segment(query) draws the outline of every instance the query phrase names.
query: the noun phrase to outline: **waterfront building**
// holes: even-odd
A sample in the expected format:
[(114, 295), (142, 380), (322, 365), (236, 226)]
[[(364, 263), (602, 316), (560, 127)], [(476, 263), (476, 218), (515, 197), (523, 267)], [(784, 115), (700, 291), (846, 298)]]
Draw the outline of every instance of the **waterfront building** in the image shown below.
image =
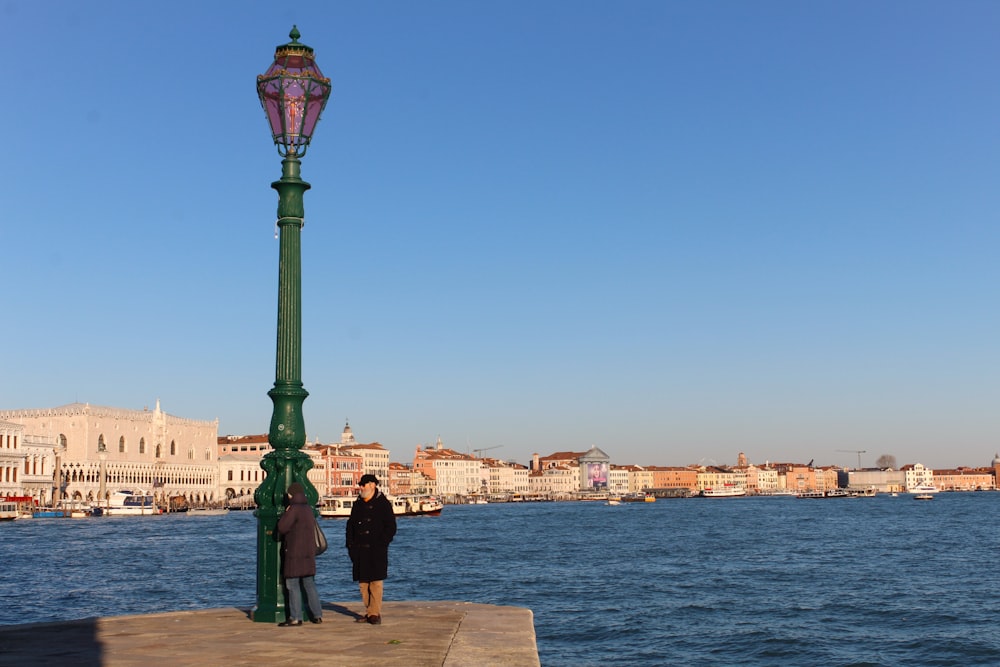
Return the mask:
[(960, 467), (956, 469), (934, 469), (934, 476), (935, 486), (941, 490), (952, 491), (966, 491), (995, 490), (995, 484), (993, 468), (972, 468)]
[(652, 473), (652, 482), (648, 489), (653, 491), (660, 490), (668, 490), (685, 489), (694, 494), (698, 489), (698, 469), (693, 467), (661, 466), (648, 466), (644, 469)]
[(357, 442), (348, 422), (342, 433), (340, 442), (338, 446), (341, 451), (348, 454), (362, 457), (362, 474), (374, 474), (380, 482), (388, 479), (389, 475), (390, 452), (377, 442), (365, 444)]
[(929, 485), (935, 485), (934, 475), (934, 471), (919, 463), (903, 465), (900, 469), (904, 474), (904, 479), (905, 489), (908, 491), (918, 486)]
[(774, 463), (773, 466), (780, 478), (784, 478), (785, 482), (783, 488), (796, 493), (801, 493), (809, 491), (824, 491), (826, 487), (822, 474), (817, 476), (817, 472), (811, 464), (787, 463)]
[(534, 470), (529, 473), (529, 495), (537, 497), (544, 497), (554, 499), (567, 499), (576, 496), (579, 492), (579, 482), (580, 478), (579, 465), (574, 461), (563, 461), (559, 462), (551, 462), (543, 470)]
[(628, 493), (629, 486), (630, 466), (621, 466), (613, 464), (609, 466), (608, 481), (608, 490), (611, 495), (622, 495)]
[(898, 493), (903, 491), (905, 487), (905, 473), (900, 470), (872, 468), (874, 469), (866, 469), (845, 471), (848, 478), (848, 486), (853, 489), (864, 489), (873, 488), (880, 493)]
[(265, 472), (260, 466), (261, 458), (272, 449), (269, 443), (267, 434), (238, 436), (230, 435), (217, 437), (220, 476), (220, 497), (225, 498), (230, 507), (251, 508), (255, 506), (254, 495), (255, 490), (265, 478)]
[[(215, 501), (218, 493), (217, 422), (181, 418), (162, 412), (158, 399), (154, 409), (134, 410), (78, 403), (51, 408), (0, 411), (0, 420), (23, 426), (23, 442), (30, 442), (32, 455), (39, 464), (29, 464), (30, 487), (39, 501), (51, 502), (61, 490), (70, 501), (85, 503), (104, 503), (112, 493), (122, 489), (147, 491), (153, 494), (161, 507), (169, 507), (170, 498), (181, 497), (190, 502), (203, 503)], [(52, 470), (46, 473), (45, 462), (52, 459)], [(44, 491), (51, 474), (51, 493)]]
[[(365, 458), (339, 445), (327, 445), (315, 443), (305, 447), (303, 451), (307, 452), (314, 459), (314, 466), (307, 475), (321, 496), (357, 496), (360, 479), (365, 472)], [(379, 478), (380, 482), (389, 478), (388, 474)]]
[(526, 466), (512, 462), (506, 462), (502, 460), (488, 458), (483, 460), (487, 471), (487, 493), (492, 496), (509, 496), (515, 494), (530, 494), (529, 470)]
[(460, 453), (445, 447), (440, 437), (434, 448), (423, 448), (418, 444), (415, 451), (413, 466), (414, 470), (421, 472), (433, 489), (432, 493), (450, 499), (457, 497), (484, 493), (481, 470), (484, 465), (483, 461), (470, 455)]
[(411, 467), (401, 463), (394, 462), (390, 462), (387, 484), (387, 493), (394, 496), (409, 495), (413, 494), (413, 482), (414, 472)]
[(770, 494), (780, 489), (779, 476), (776, 469), (767, 465), (761, 467), (751, 464), (746, 467), (747, 488), (747, 492), (751, 494)]
[(588, 492), (608, 492), (608, 477), (610, 461), (610, 457), (595, 445), (578, 458), (580, 477), (578, 490)]
[[(24, 425), (6, 421), (0, 421), (0, 498), (24, 496), (21, 480), (21, 470), (25, 466), (26, 454), (21, 445), (23, 439)], [(50, 477), (49, 494), (54, 486), (54, 482)]]
[(700, 466), (697, 473), (697, 491), (701, 492), (706, 488), (720, 488), (729, 486), (746, 489), (746, 471), (735, 468), (728, 468), (720, 466)]

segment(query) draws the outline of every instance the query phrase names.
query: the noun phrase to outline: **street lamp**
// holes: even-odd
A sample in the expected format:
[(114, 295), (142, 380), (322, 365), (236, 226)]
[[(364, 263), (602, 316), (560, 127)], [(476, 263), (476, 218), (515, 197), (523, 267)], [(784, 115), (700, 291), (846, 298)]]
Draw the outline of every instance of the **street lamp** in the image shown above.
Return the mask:
[(301, 449), (307, 439), (301, 406), (308, 395), (301, 380), (301, 230), (304, 224), (303, 194), (311, 186), (300, 178), (300, 158), (305, 155), (317, 123), (331, 92), (330, 80), (323, 76), (315, 62), (313, 49), (297, 41), (301, 33), (293, 26), (289, 43), (276, 47), (274, 61), (265, 73), (257, 77), (257, 91), (282, 162), (282, 178), (271, 185), (278, 193), (277, 225), (280, 231), (276, 371), (274, 386), (268, 393), (274, 405), (269, 431), (270, 452), (259, 463), (267, 475), (254, 494), (257, 507), (257, 603), (252, 612), (253, 621), (274, 622), (285, 619), (280, 556), (275, 530), (288, 486), (294, 482), (302, 483), (310, 504), (318, 502), (318, 493), (306, 476), (313, 462)]

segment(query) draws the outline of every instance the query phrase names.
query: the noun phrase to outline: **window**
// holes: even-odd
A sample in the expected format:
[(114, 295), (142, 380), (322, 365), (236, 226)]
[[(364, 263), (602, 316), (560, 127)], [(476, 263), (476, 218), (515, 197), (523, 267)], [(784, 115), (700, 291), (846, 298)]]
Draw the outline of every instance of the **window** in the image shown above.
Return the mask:
[(170, 453), (171, 457), (176, 455), (176, 445), (175, 441), (172, 440), (170, 444)]
[(145, 443), (144, 438), (140, 438), (139, 447), (139, 454), (144, 454), (145, 452)]
[(124, 436), (121, 436), (119, 441), (119, 445), (118, 449), (119, 453), (125, 453), (126, 451), (126, 445)]

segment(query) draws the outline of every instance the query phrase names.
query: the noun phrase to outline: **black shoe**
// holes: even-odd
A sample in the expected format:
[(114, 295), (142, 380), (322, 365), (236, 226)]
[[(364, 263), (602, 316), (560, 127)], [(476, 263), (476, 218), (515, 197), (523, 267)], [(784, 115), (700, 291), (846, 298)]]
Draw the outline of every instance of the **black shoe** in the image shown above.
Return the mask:
[(314, 624), (321, 624), (323, 621), (322, 617), (317, 617), (319, 618), (314, 618), (310, 619), (310, 622)]
[(379, 615), (367, 616), (367, 623), (374, 625), (381, 625), (381, 618)]
[(286, 620), (286, 621), (278, 624), (279, 627), (291, 627), (300, 626), (304, 623), (300, 620)]
[(364, 623), (368, 622), (368, 616), (364, 615), (361, 616), (355, 619), (356, 624), (357, 623)]

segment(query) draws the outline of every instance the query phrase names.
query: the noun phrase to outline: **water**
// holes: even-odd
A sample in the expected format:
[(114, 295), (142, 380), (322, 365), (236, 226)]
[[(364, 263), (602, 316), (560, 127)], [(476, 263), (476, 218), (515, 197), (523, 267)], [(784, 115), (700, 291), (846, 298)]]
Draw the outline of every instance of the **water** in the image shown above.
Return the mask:
[[(932, 502), (916, 502), (910, 496), (820, 500), (785, 498), (677, 499), (612, 507), (597, 503), (541, 503), (446, 507), (441, 517), (401, 518), (392, 551), (386, 600), (456, 600), (528, 607), (534, 611), (539, 654), (544, 667), (603, 665), (717, 665), (963, 666), (1000, 664), (1000, 641), (995, 617), (1000, 605), (997, 558), (1000, 536), (993, 519), (1000, 514), (1000, 492), (939, 494)], [(256, 520), (249, 511), (222, 516), (112, 517), (86, 520), (40, 519), (0, 524), (0, 560), (4, 565), (0, 624), (229, 606), (252, 606), (255, 599)], [(341, 542), (342, 520), (324, 520), (331, 548), (319, 561), (318, 585), (323, 600), (357, 603), (358, 595)]]

